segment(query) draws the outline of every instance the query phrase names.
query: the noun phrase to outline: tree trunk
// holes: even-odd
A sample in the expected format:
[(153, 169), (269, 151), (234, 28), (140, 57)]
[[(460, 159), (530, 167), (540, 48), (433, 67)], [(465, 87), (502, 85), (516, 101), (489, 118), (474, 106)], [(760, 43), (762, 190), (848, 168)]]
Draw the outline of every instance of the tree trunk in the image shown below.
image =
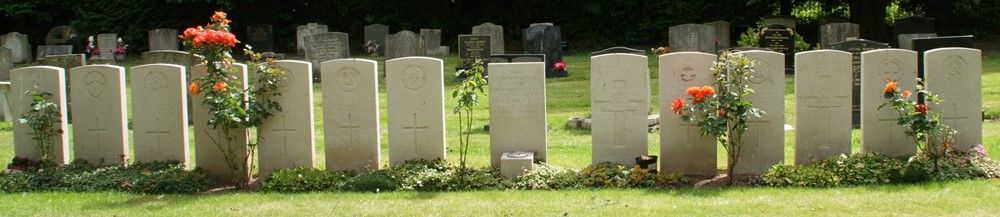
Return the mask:
[(860, 32), (861, 38), (881, 42), (888, 42), (890, 38), (888, 32), (887, 26), (885, 22), (886, 14), (885, 9), (888, 5), (888, 0), (849, 0), (850, 14), (850, 21), (860, 25)]

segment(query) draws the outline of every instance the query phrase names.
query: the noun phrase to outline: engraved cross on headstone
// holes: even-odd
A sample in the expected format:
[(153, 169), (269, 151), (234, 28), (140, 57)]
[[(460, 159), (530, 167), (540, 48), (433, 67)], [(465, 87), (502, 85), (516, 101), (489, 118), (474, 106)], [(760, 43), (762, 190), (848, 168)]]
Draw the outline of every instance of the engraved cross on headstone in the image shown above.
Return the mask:
[(413, 122), (411, 126), (407, 126), (403, 127), (404, 130), (408, 130), (413, 132), (413, 137), (412, 144), (414, 152), (413, 153), (415, 156), (421, 150), (418, 146), (418, 135), (420, 134), (417, 132), (422, 130), (424, 131), (429, 129), (428, 126), (418, 126), (417, 115), (414, 111), (413, 116)]
[(348, 132), (349, 139), (348, 140), (349, 144), (340, 144), (350, 147), (354, 147), (354, 145), (358, 145), (356, 143), (356, 135), (354, 134), (354, 130), (356, 129), (360, 129), (361, 127), (360, 125), (354, 124), (352, 118), (352, 114), (348, 114), (348, 120), (347, 125), (344, 125), (337, 127), (343, 130), (347, 130)]
[(163, 130), (160, 123), (161, 123), (159, 118), (155, 118), (155, 120), (154, 124), (156, 127), (156, 129), (150, 130), (145, 132), (145, 133), (150, 135), (155, 136), (155, 138), (156, 146), (154, 146), (158, 153), (162, 148), (161, 145), (162, 145), (161, 136), (166, 135), (164, 134), (168, 134), (171, 132), (168, 130)]
[(626, 136), (629, 130), (625, 125), (624, 120), (621, 120), (623, 115), (637, 110), (637, 104), (644, 102), (642, 99), (626, 99), (626, 94), (629, 89), (625, 80), (613, 80), (611, 83), (612, 92), (613, 94), (610, 99), (595, 100), (595, 103), (601, 103), (601, 112), (610, 112), (614, 114), (614, 135), (613, 140), (614, 144), (610, 147), (614, 149), (625, 149), (625, 144)]
[(94, 143), (87, 145), (92, 145), (86, 148), (91, 149), (98, 149), (96, 150), (98, 153), (102, 153), (103, 151), (101, 148), (103, 142), (101, 138), (101, 134), (107, 133), (108, 129), (106, 125), (103, 127), (99, 126), (101, 122), (99, 117), (95, 117), (94, 127), (86, 130), (87, 132), (95, 134), (96, 140)]
[(287, 117), (283, 115), (280, 119), (281, 119), (281, 124), (282, 124), (280, 128), (275, 128), (271, 130), (274, 133), (280, 133), (282, 136), (283, 147), (282, 152), (284, 158), (287, 159), (288, 157), (288, 134), (291, 133), (295, 133), (297, 129), (291, 128), (287, 128)]

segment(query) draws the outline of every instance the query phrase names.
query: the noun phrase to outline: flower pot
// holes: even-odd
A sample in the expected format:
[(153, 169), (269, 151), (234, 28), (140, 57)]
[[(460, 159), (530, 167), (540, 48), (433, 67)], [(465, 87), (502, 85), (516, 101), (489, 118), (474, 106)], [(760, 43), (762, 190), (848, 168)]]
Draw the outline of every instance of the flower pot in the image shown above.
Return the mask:
[(657, 156), (653, 155), (649, 156), (646, 156), (649, 158), (645, 159), (644, 160), (642, 156), (638, 157), (635, 158), (636, 163), (640, 168), (649, 170), (654, 171), (657, 169), (657, 165), (656, 165), (658, 158)]

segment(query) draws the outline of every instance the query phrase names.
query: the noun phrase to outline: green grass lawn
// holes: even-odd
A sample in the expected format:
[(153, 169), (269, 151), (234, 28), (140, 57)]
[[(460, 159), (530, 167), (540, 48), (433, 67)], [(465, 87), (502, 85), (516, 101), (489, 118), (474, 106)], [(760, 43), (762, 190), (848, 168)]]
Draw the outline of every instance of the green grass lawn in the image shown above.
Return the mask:
[[(282, 194), (248, 193), (212, 195), (139, 195), (110, 192), (88, 193), (56, 193), (0, 194), (0, 216), (117, 215), (135, 216), (158, 215), (182, 216), (199, 215), (288, 215), (292, 214), (321, 215), (491, 215), (622, 215), (660, 215), (678, 213), (705, 215), (773, 215), (791, 212), (815, 215), (970, 215), (979, 216), (1000, 214), (1000, 181), (993, 180), (827, 189), (743, 188), (719, 189), (633, 190), (507, 191), (436, 193), (399, 192), (376, 194), (336, 193)], [(587, 117), (590, 113), (589, 53), (575, 53), (564, 57), (571, 77), (546, 79), (549, 163), (568, 168), (582, 168), (590, 164), (590, 132), (565, 129), (566, 120), (571, 117)], [(988, 112), (1000, 113), (1000, 55), (984, 56), (983, 89), (983, 107)], [(476, 112), (477, 130), (473, 136), (469, 157), (470, 166), (479, 167), (489, 166), (489, 137), (480, 127), (488, 122), (487, 100)], [(317, 167), (324, 168), (322, 106), (322, 86), (317, 82), (314, 92), (316, 121)], [(450, 160), (457, 161), (458, 122), (450, 110), (456, 105), (449, 96), (446, 103), (448, 154)], [(992, 158), (1000, 160), (1000, 123), (987, 121), (984, 125), (984, 144)], [(0, 123), (0, 159), (5, 161), (13, 157), (11, 123)], [(388, 152), (384, 80), (379, 89), (382, 135), (382, 165), (388, 164)], [(658, 113), (658, 76), (655, 56), (649, 56), (653, 112)], [(786, 77), (785, 123), (794, 124), (792, 83), (794, 77)], [(445, 71), (445, 88), (448, 92), (457, 83), (452, 79), (458, 56), (443, 56)], [(785, 163), (792, 163), (794, 132), (785, 132)], [(650, 154), (659, 154), (659, 132), (648, 134)], [(854, 153), (859, 150), (859, 133), (855, 128), (852, 139)], [(725, 168), (725, 150), (719, 147), (719, 169)], [(138, 65), (137, 58), (125, 62), (126, 67)], [(373, 58), (378, 61), (380, 71), (385, 70), (381, 58)]]

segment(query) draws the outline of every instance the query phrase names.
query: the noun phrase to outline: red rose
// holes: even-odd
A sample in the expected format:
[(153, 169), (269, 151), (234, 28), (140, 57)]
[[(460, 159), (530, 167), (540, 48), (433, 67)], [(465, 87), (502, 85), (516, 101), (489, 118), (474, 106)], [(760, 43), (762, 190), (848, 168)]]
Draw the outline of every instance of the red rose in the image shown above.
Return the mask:
[(684, 100), (680, 98), (676, 98), (671, 104), (671, 110), (675, 113), (679, 115), (681, 114), (681, 109), (683, 108), (684, 104)]
[(922, 114), (926, 114), (927, 112), (927, 106), (924, 104), (919, 104), (915, 106), (915, 111), (920, 112)]
[(213, 90), (219, 92), (225, 90), (225, 89), (227, 85), (225, 82), (219, 81), (220, 82), (216, 82), (212, 87)]

